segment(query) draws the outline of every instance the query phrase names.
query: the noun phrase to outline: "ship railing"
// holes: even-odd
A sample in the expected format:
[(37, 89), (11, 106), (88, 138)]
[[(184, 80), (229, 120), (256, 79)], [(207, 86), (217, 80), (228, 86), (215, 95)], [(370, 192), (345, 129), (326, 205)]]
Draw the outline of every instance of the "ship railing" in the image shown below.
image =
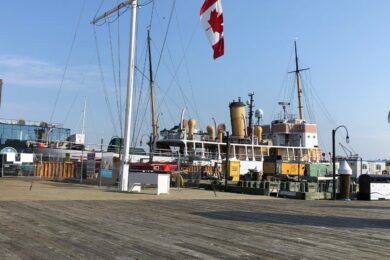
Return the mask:
[(279, 120), (282, 121), (286, 119), (287, 120), (292, 121), (297, 119), (298, 118), (296, 114), (285, 114), (282, 112), (281, 112), (277, 114), (275, 118), (275, 120)]
[(169, 133), (163, 137), (163, 140), (171, 140), (184, 139), (184, 134), (179, 132), (177, 133)]
[(297, 162), (300, 161), (304, 163), (307, 162), (317, 162), (319, 160), (318, 158), (314, 156), (309, 156), (306, 155), (302, 156), (283, 156), (280, 158), (284, 161), (293, 161)]
[(154, 156), (158, 156), (173, 157), (177, 157), (177, 153), (173, 153), (170, 149), (155, 149), (153, 153)]
[(218, 158), (218, 153), (216, 152), (205, 152), (204, 155), (205, 158), (208, 159), (213, 160), (217, 160)]
[[(301, 182), (293, 181), (280, 181), (279, 184), (279, 191), (301, 192), (303, 193), (306, 192), (328, 193), (332, 192), (333, 188), (333, 181), (331, 180), (318, 180), (317, 182), (299, 181)], [(350, 189), (351, 193), (357, 193), (358, 191), (358, 184), (351, 182), (350, 185)], [(336, 185), (336, 190), (338, 193), (338, 185)]]

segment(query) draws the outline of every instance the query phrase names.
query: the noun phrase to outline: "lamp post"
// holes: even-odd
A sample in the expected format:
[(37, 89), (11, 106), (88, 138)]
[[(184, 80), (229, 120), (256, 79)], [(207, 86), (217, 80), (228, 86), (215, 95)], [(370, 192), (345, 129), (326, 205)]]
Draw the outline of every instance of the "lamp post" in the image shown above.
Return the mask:
[(149, 162), (152, 162), (153, 160), (153, 145), (154, 141), (153, 139), (153, 135), (152, 133), (148, 136), (147, 134), (143, 134), (141, 137), (140, 144), (141, 147), (143, 143), (142, 140), (142, 138), (145, 136), (149, 138), (149, 140), (147, 144), (149, 147)]
[(214, 117), (212, 117), (213, 123), (214, 121), (214, 127), (216, 133), (217, 131), (217, 126), (216, 121)]
[(335, 136), (336, 132), (339, 128), (343, 128), (345, 129), (347, 134), (346, 138), (346, 142), (349, 143), (349, 137), (348, 130), (345, 125), (341, 125), (336, 128), (332, 130), (332, 154), (333, 172), (333, 192), (332, 194), (333, 200), (336, 200), (336, 182), (335, 178), (336, 172), (336, 164), (335, 166), (336, 161), (335, 140)]
[(100, 167), (99, 171), (100, 169), (99, 176), (99, 188), (101, 185), (101, 177), (102, 177), (101, 175), (103, 167), (103, 144), (104, 140), (102, 136), (101, 139), (101, 145), (100, 143), (101, 155)]
[(230, 148), (230, 142), (229, 131), (226, 131), (226, 159), (225, 176), (225, 192), (227, 192), (228, 188), (227, 188), (228, 186), (229, 170), (229, 166)]
[[(302, 147), (301, 142), (301, 140), (302, 136), (299, 136), (299, 148), (300, 146), (298, 157), (298, 184), (300, 180), (300, 167), (301, 151), (301, 145)], [(299, 183), (298, 185), (300, 185)]]
[(49, 141), (49, 137), (50, 133), (56, 128), (50, 128), (47, 133), (46, 140), (46, 146), (48, 146)]
[(140, 139), (140, 143), (139, 141), (141, 147), (143, 144), (143, 137), (145, 137), (145, 136), (149, 138), (150, 140), (150, 136), (146, 134), (143, 134)]

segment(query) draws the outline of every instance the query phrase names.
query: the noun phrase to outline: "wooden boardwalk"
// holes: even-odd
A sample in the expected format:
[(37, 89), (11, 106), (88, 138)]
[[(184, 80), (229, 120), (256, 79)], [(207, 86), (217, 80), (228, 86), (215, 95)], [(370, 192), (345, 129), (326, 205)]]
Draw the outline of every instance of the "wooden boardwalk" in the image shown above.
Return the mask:
[(186, 189), (172, 191), (170, 195), (158, 196), (147, 194), (135, 194), (119, 193), (82, 185), (35, 181), (31, 187), (31, 180), (21, 179), (0, 179), (0, 259), (190, 259), (194, 258), (207, 259), (233, 259), (237, 258), (256, 259), (390, 259), (390, 202), (385, 201), (373, 202), (353, 201), (349, 202), (335, 201), (301, 201), (235, 194), (218, 193), (216, 198), (212, 192)]

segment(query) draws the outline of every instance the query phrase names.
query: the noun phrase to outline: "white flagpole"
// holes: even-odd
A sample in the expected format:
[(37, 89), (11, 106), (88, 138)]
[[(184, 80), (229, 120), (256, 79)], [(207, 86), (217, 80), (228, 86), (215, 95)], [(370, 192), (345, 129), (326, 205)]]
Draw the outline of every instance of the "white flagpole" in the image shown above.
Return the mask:
[(123, 154), (121, 170), (121, 191), (128, 191), (128, 183), (129, 165), (129, 161), (130, 157), (129, 155), (131, 135), (131, 125), (132, 103), (132, 99), (134, 80), (135, 58), (136, 31), (137, 7), (137, 0), (133, 0), (131, 3), (132, 12), (131, 19), (131, 34), (129, 50), (129, 69), (127, 85), (126, 113), (125, 120), (124, 143), (122, 154)]

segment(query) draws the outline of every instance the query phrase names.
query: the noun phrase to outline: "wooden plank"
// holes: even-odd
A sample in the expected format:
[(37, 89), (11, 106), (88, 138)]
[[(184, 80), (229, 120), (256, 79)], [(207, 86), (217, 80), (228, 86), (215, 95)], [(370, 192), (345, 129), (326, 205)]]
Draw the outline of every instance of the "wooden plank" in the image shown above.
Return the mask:
[[(156, 196), (149, 194), (122, 194), (87, 186), (35, 181), (31, 192), (27, 190), (31, 180), (0, 180), (0, 198), (6, 196), (1, 190), (11, 190), (26, 197), (17, 197), (17, 202), (10, 199), (0, 201), (0, 258), (26, 258), (49, 259), (76, 258), (91, 259), (124, 258), (129, 257), (147, 259), (171, 258), (178, 259), (197, 258), (206, 259), (221, 258), (299, 259), (304, 258), (329, 259), (390, 259), (388, 247), (390, 240), (390, 202), (386, 201), (373, 202), (361, 201), (344, 202), (340, 201), (300, 201), (234, 194), (217, 193), (215, 198), (212, 192), (183, 189), (179, 190), (171, 189), (171, 195), (163, 196)], [(28, 196), (37, 196), (35, 189), (40, 193), (40, 199), (31, 200)], [(46, 199), (42, 193), (53, 197), (57, 200)]]

